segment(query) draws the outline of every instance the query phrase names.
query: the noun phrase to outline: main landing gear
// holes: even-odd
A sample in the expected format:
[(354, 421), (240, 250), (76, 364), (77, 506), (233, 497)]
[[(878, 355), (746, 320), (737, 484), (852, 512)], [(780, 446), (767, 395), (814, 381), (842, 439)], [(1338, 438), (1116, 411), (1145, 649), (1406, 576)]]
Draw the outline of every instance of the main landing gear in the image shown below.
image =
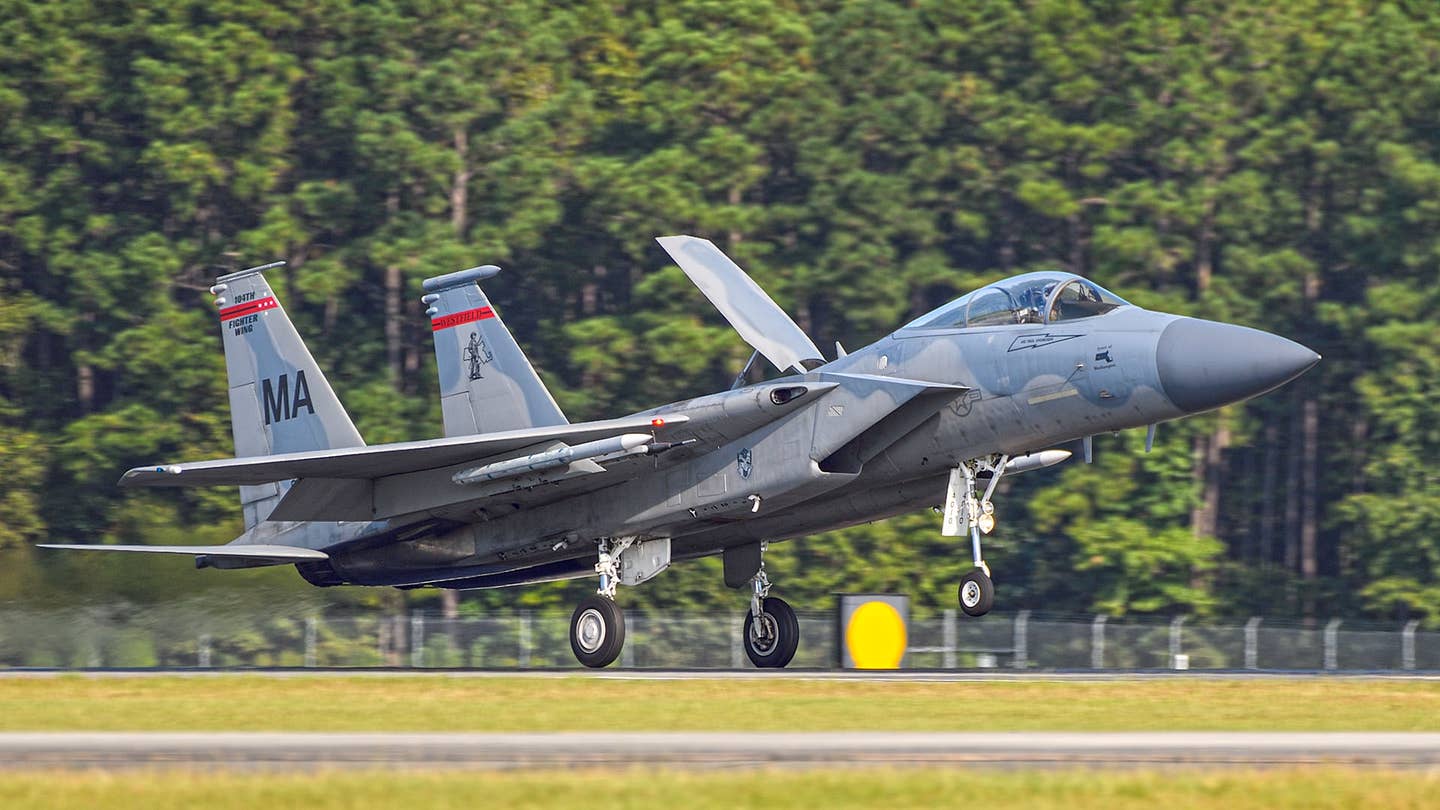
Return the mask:
[(570, 634), (572, 650), (579, 661), (587, 667), (600, 668), (607, 666), (619, 656), (625, 640), (625, 624), (623, 612), (612, 596), (596, 593), (583, 598), (572, 616)]
[(598, 668), (608, 666), (619, 656), (625, 642), (626, 630), (623, 612), (614, 600), (618, 584), (637, 585), (654, 577), (669, 566), (671, 559), (671, 540), (667, 537), (631, 537), (601, 538), (598, 542), (598, 559), (594, 569), (600, 578), (597, 593), (582, 599), (571, 618), (570, 639), (572, 649), (578, 661), (587, 667)]
[(599, 546), (599, 559), (595, 568), (600, 577), (598, 592), (583, 598), (572, 615), (570, 627), (570, 643), (577, 660), (586, 667), (602, 668), (614, 662), (623, 648), (626, 628), (623, 611), (614, 600), (620, 577), (620, 555), (635, 542), (635, 538), (620, 538), (615, 540), (601, 539)]
[[(1009, 460), (1006, 455), (994, 455), (976, 459), (972, 459), (951, 470), (944, 510), (942, 535), (956, 537), (969, 533), (971, 540), (974, 569), (963, 576), (958, 589), (958, 601), (963, 612), (972, 617), (983, 616), (992, 609), (994, 601), (994, 588), (989, 569), (984, 561), (981, 548), (981, 533), (989, 534), (995, 526), (994, 507), (990, 500)], [(976, 483), (979, 475), (989, 472), (990, 479), (982, 497), (976, 498)]]
[[(762, 556), (759, 567), (751, 581), (752, 590), (750, 611), (746, 615), (742, 632), (744, 649), (750, 661), (758, 668), (782, 668), (788, 665), (797, 651), (799, 639), (799, 625), (795, 612), (784, 600), (767, 596), (771, 585), (765, 573)], [(766, 547), (762, 542), (761, 555)]]
[[(587, 667), (602, 668), (614, 662), (622, 652), (626, 633), (624, 614), (614, 599), (618, 584), (636, 584), (652, 577), (670, 564), (669, 539), (640, 540), (634, 537), (600, 539), (595, 570), (601, 579), (597, 592), (582, 599), (572, 615), (570, 627), (570, 643), (577, 660)], [(764, 570), (763, 555), (765, 543), (758, 543), (725, 550), (726, 584), (734, 587), (751, 586), (751, 604), (742, 629), (744, 650), (752, 663), (758, 668), (783, 668), (792, 660), (798, 647), (799, 625), (795, 612), (785, 601), (768, 595), (771, 586)]]

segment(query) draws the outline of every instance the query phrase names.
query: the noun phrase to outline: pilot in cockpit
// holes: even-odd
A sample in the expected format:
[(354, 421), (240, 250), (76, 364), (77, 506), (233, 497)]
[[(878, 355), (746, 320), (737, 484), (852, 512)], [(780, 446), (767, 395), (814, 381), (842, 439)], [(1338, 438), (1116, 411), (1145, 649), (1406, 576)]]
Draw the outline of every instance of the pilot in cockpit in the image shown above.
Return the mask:
[(1038, 324), (1044, 322), (1044, 313), (1046, 302), (1058, 282), (1052, 282), (1047, 284), (1031, 286), (1020, 293), (1015, 315), (1017, 324)]
[[(1053, 321), (1063, 320), (1062, 307), (1062, 301), (1063, 295), (1055, 298), (1052, 304), (1048, 320)], [(1047, 286), (1045, 294), (1048, 300), (1057, 284), (1051, 284)]]

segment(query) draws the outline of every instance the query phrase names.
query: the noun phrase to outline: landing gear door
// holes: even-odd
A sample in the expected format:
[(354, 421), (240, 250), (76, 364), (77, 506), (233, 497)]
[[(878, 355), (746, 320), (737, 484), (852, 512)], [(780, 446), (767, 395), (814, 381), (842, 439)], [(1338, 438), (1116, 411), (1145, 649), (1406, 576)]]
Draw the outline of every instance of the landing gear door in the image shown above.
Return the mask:
[(651, 540), (638, 541), (620, 553), (620, 571), (619, 578), (622, 584), (629, 586), (637, 585), (652, 578), (668, 567), (671, 561), (671, 538), (659, 538)]

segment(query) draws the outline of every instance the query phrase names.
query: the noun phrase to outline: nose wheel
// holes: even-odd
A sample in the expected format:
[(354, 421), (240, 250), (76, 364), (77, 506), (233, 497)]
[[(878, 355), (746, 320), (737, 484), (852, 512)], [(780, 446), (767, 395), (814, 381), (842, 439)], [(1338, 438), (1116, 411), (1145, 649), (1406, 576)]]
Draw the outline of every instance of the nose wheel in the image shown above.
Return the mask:
[(958, 600), (962, 611), (972, 617), (983, 616), (991, 610), (994, 600), (994, 585), (989, 576), (982, 570), (976, 569), (963, 576), (958, 588)]

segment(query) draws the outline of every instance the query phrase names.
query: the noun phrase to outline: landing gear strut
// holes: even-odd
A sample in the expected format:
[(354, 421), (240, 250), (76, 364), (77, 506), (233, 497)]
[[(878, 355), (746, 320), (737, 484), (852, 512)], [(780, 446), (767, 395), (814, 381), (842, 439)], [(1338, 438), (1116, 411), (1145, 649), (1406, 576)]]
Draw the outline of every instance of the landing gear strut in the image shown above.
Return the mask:
[(793, 659), (799, 643), (799, 625), (795, 612), (785, 601), (768, 595), (771, 586), (764, 569), (763, 556), (765, 546), (762, 542), (760, 566), (751, 580), (752, 592), (750, 610), (747, 614), (742, 631), (745, 651), (752, 664), (758, 668), (783, 668)]
[[(971, 617), (983, 616), (993, 607), (994, 588), (989, 569), (984, 561), (981, 546), (981, 533), (989, 534), (995, 526), (994, 507), (990, 500), (1009, 460), (1005, 455), (994, 455), (976, 459), (972, 459), (951, 470), (947, 492), (942, 533), (946, 536), (963, 536), (966, 532), (970, 535), (975, 569), (967, 573), (962, 579), (958, 589), (958, 599), (961, 610)], [(976, 498), (976, 484), (979, 473), (990, 473), (990, 479), (982, 497)]]
[(602, 668), (614, 662), (623, 648), (625, 637), (625, 623), (623, 611), (614, 600), (620, 577), (620, 555), (635, 542), (635, 538), (620, 538), (615, 540), (601, 539), (599, 546), (599, 559), (595, 568), (601, 579), (597, 592), (582, 599), (572, 616), (570, 627), (570, 640), (573, 653), (582, 665), (593, 668)]

